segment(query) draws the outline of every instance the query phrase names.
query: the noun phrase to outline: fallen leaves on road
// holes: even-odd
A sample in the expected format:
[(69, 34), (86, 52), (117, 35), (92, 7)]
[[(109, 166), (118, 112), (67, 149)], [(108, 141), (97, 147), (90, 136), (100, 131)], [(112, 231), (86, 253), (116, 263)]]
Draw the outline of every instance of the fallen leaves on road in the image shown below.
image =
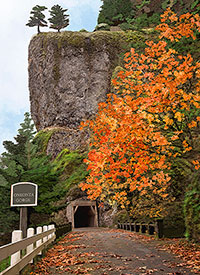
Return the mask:
[[(97, 274), (105, 275), (116, 274), (124, 275), (141, 274), (159, 274), (159, 272), (169, 275), (174, 275), (187, 274), (187, 269), (181, 268), (184, 267), (192, 268), (195, 273), (199, 273), (200, 269), (200, 246), (185, 241), (164, 239), (161, 241), (160, 250), (170, 250), (184, 261), (183, 262), (171, 261), (168, 257), (162, 258), (159, 254), (157, 255), (158, 248), (155, 250), (149, 250), (153, 243), (154, 243), (154, 248), (158, 241), (148, 244), (154, 238), (147, 236), (141, 235), (130, 232), (119, 230), (106, 230), (99, 240), (94, 238), (98, 231), (92, 232), (85, 232), (84, 234), (73, 232), (68, 234), (58, 242), (55, 246), (48, 250), (46, 256), (39, 262), (37, 264), (34, 272), (30, 273), (32, 275), (63, 274), (82, 274), (86, 275)], [(124, 253), (120, 243), (120, 238), (125, 241), (121, 242), (126, 245), (126, 243), (135, 244), (139, 243), (139, 247), (143, 247), (142, 242), (144, 242), (145, 251), (143, 254), (139, 253), (131, 253), (127, 255)], [(108, 234), (115, 237), (117, 240), (118, 249), (111, 249), (105, 250), (99, 249), (106, 246), (101, 244), (105, 242), (105, 238)], [(128, 246), (131, 252), (135, 252), (138, 250), (132, 250), (132, 245)], [(110, 248), (113, 247), (113, 238), (111, 238)], [(109, 241), (106, 245), (109, 249)], [(170, 273), (173, 269), (176, 273)], [(177, 270), (180, 268), (181, 273)]]
[[(76, 238), (72, 238), (75, 236), (71, 234), (68, 234), (60, 241), (53, 248), (49, 249), (45, 257), (39, 262), (37, 264), (34, 272), (33, 272), (29, 274), (36, 275), (45, 274), (43, 275), (51, 274), (50, 271), (52, 270), (56, 270), (56, 274), (59, 274), (61, 272), (69, 272), (72, 274), (82, 274), (89, 275), (90, 268), (83, 267), (83, 264), (88, 263), (98, 263), (101, 262), (96, 260), (92, 257), (96, 256), (92, 253), (79, 253), (76, 255), (71, 254), (70, 251), (73, 250), (77, 250), (81, 248), (86, 248), (86, 246), (82, 244), (80, 245), (67, 245), (68, 242), (72, 243), (72, 242), (80, 239), (82, 235), (76, 236)], [(77, 264), (79, 267), (76, 268)]]
[(192, 269), (194, 273), (200, 274), (200, 245), (198, 244), (193, 243), (189, 242), (186, 240), (173, 239), (173, 243), (165, 244), (163, 248), (165, 250), (169, 250), (174, 254), (175, 254), (184, 261), (182, 262), (184, 263), (180, 263), (176, 266), (187, 266), (187, 267)]

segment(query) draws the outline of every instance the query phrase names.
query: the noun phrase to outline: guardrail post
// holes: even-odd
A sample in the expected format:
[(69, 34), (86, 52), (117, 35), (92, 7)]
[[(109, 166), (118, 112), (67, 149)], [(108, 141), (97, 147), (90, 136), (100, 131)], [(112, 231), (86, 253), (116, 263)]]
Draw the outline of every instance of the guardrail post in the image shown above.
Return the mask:
[(156, 223), (155, 230), (157, 234), (158, 238), (162, 238), (163, 236), (163, 220), (159, 219), (161, 220), (156, 220)]
[[(14, 230), (12, 233), (12, 243), (14, 243), (14, 242), (22, 240), (22, 230)], [(15, 265), (20, 259), (21, 258), (20, 253), (20, 251), (17, 252), (12, 255), (11, 256), (11, 266)]]
[[(49, 228), (45, 225), (44, 227), (43, 225), (43, 232), (47, 231), (48, 229)], [(48, 236), (43, 238), (43, 243), (44, 243), (48, 240)]]
[[(40, 226), (41, 227), (37, 227), (36, 230), (36, 234), (38, 234), (42, 233), (42, 227)], [(36, 247), (39, 247), (42, 243), (42, 239), (38, 240), (36, 243)], [(42, 255), (42, 251), (41, 250), (38, 254), (38, 255)]]
[[(27, 231), (27, 237), (35, 236), (34, 235), (34, 228), (28, 228)], [(27, 247), (27, 254), (33, 251), (33, 244), (32, 244), (28, 246)], [(32, 260), (28, 263), (33, 263), (33, 260)]]
[[(48, 225), (48, 230), (50, 230), (54, 228), (54, 225)], [(52, 232), (49, 236), (48, 234), (48, 239), (51, 239), (54, 235)]]
[[(55, 229), (55, 224), (52, 224), (52, 229)], [(52, 235), (53, 236), (57, 237), (56, 236), (55, 231)]]

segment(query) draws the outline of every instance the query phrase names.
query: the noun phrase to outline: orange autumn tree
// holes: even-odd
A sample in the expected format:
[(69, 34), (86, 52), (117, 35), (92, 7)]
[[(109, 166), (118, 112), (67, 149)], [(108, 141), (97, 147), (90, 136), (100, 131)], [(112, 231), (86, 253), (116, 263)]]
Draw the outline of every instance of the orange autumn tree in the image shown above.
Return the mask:
[(162, 22), (157, 28), (160, 32), (160, 42), (148, 41), (144, 54), (137, 54), (133, 48), (124, 57), (125, 64), (124, 68), (113, 81), (116, 94), (109, 94), (106, 103), (99, 104), (99, 109), (96, 119), (82, 124), (89, 127), (92, 134), (90, 149), (86, 162), (90, 173), (86, 182), (81, 183), (81, 188), (87, 192), (90, 199), (100, 198), (102, 201), (107, 200), (111, 203), (116, 203), (122, 207), (134, 206), (134, 198), (151, 200), (151, 206), (148, 210), (148, 216), (160, 216), (162, 211), (162, 201), (168, 199), (167, 189), (170, 183), (169, 171), (174, 158), (185, 156), (189, 153), (194, 156), (192, 160), (197, 169), (199, 164), (195, 146), (199, 131), (200, 116), (199, 105), (200, 98), (199, 94), (200, 88), (200, 63), (195, 63), (190, 54), (184, 56), (180, 55), (173, 49), (168, 48), (166, 39), (178, 41), (183, 36), (195, 38), (195, 32), (200, 30), (198, 15), (193, 16), (189, 14), (183, 15), (179, 17), (168, 9), (162, 16)]

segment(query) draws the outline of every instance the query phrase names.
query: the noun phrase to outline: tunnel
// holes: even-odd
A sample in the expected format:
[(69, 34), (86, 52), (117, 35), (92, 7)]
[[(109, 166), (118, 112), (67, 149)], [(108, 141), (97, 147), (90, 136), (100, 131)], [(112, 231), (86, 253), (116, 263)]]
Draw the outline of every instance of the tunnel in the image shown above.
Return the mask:
[(75, 228), (86, 227), (94, 227), (95, 223), (95, 215), (90, 206), (78, 206), (78, 207), (74, 215), (74, 226)]

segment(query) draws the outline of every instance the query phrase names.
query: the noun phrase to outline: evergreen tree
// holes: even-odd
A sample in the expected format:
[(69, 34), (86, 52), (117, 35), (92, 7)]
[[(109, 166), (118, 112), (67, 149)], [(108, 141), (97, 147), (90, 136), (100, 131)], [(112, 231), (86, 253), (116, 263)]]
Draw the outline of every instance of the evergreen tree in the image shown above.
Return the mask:
[(31, 152), (34, 146), (31, 142), (35, 133), (33, 124), (29, 113), (25, 113), (24, 122), (20, 124), (21, 127), (18, 131), (18, 135), (14, 138), (16, 142), (10, 141), (4, 141), (3, 144), (6, 151), (2, 155), (0, 159), (0, 222), (1, 220), (0, 227), (2, 232), (10, 231), (15, 227), (19, 218), (19, 214), (16, 208), (10, 208), (10, 189), (11, 185), (18, 182), (23, 181), (23, 174), (29, 169), (30, 165), (31, 156)]
[(1, 185), (2, 181), (2, 179), (0, 176), (0, 233), (4, 233), (3, 232), (7, 233), (11, 231), (15, 228), (18, 229), (19, 213), (18, 213), (16, 208), (11, 208), (10, 205), (10, 188), (8, 188), (8, 185)]
[(30, 168), (31, 151), (33, 150), (34, 145), (32, 144), (32, 140), (35, 134), (34, 127), (34, 125), (28, 112), (26, 112), (24, 116), (24, 122), (20, 124), (21, 128), (18, 130), (18, 134), (15, 138), (14, 136), (15, 142), (11, 141), (4, 141), (3, 143), (4, 147), (7, 151), (2, 154), (0, 165), (0, 173), (5, 179), (5, 180), (11, 184), (17, 182), (21, 181), (22, 176), (24, 172)]
[(37, 152), (36, 150), (36, 153), (32, 156), (30, 164), (30, 169), (24, 172), (22, 177), (23, 181), (27, 181), (32, 182), (38, 185), (38, 206), (33, 209), (32, 208), (32, 212), (37, 211), (35, 212), (50, 214), (54, 209), (52, 203), (59, 198), (61, 194), (57, 194), (55, 191), (59, 178), (60, 173), (54, 170), (54, 165), (52, 161), (50, 160), (50, 156), (48, 156), (43, 153)]
[[(15, 141), (4, 141), (3, 144), (6, 150), (0, 158), (0, 228), (0, 232), (8, 232), (18, 226), (19, 217), (18, 208), (14, 207), (10, 208), (10, 192), (11, 184), (19, 182), (32, 182), (38, 185), (39, 196), (38, 197), (38, 206), (33, 208), (29, 207), (29, 215), (34, 212), (42, 213), (47, 215), (56, 210), (53, 203), (63, 197), (66, 192), (64, 187), (64, 183), (56, 184), (58, 183), (61, 172), (54, 168), (55, 164), (51, 161), (50, 157), (41, 152), (39, 141), (35, 136), (35, 129), (29, 113), (25, 113), (24, 121), (19, 125), (21, 126), (16, 137), (14, 137)], [(34, 221), (36, 226), (39, 221), (38, 220)]]
[(102, 4), (98, 19), (98, 24), (102, 23), (106, 23), (110, 25), (118, 25), (122, 23), (126, 22), (126, 19), (132, 17), (133, 9), (133, 5), (131, 2), (131, 0), (102, 0), (103, 2), (103, 6)]
[(31, 14), (33, 16), (30, 16), (29, 22), (25, 25), (31, 27), (37, 26), (38, 33), (40, 33), (40, 26), (42, 27), (46, 27), (47, 25), (47, 21), (45, 20), (45, 16), (42, 12), (47, 9), (45, 6), (41, 6), (37, 5), (32, 9)]
[(58, 5), (54, 5), (49, 12), (50, 12), (51, 17), (48, 19), (50, 22), (51, 23), (50, 28), (52, 28), (58, 30), (59, 33), (60, 31), (60, 30), (68, 26), (69, 24), (69, 15), (65, 14), (64, 13), (68, 10), (66, 9), (62, 9), (62, 7)]

